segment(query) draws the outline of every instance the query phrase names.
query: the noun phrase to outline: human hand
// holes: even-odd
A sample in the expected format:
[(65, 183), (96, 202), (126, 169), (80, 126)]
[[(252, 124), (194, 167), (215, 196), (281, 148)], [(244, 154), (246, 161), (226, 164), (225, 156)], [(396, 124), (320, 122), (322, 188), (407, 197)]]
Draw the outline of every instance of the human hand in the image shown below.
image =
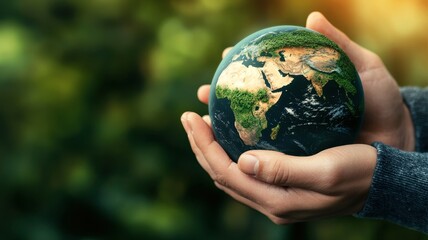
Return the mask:
[[(295, 157), (276, 152), (259, 150), (244, 153), (238, 160), (237, 164), (233, 162), (215, 140), (211, 130), (208, 116), (201, 117), (194, 113), (185, 113), (182, 117), (183, 125), (188, 135), (192, 148), (200, 165), (207, 171), (218, 187), (239, 201), (263, 213), (276, 223), (283, 224), (300, 221), (306, 221), (336, 215), (343, 215), (355, 213), (361, 209), (369, 189), (376, 162), (376, 149), (368, 145), (350, 145), (337, 147), (325, 150), (312, 156), (304, 157)], [(409, 113), (402, 100), (397, 85), (382, 63), (378, 56), (354, 43), (345, 35), (334, 27), (319, 13), (312, 13), (307, 19), (307, 27), (322, 33), (334, 41), (345, 51), (356, 66), (362, 80), (365, 93), (365, 121), (358, 140), (363, 143), (370, 143), (378, 141), (406, 150), (412, 150), (412, 140), (413, 129)], [(209, 85), (204, 85), (198, 91), (198, 99), (207, 104), (209, 95)]]
[[(335, 42), (344, 50), (356, 67), (363, 85), (365, 101), (365, 108), (363, 125), (357, 140), (358, 143), (370, 144), (376, 141), (407, 151), (413, 151), (415, 146), (413, 125), (409, 111), (403, 101), (397, 84), (395, 80), (390, 74), (379, 57), (375, 54), (352, 41), (343, 33), (337, 29), (320, 13), (314, 12), (308, 16), (306, 27), (321, 33)], [(208, 103), (209, 89), (209, 85), (203, 85), (198, 92), (198, 97), (203, 103)], [(231, 49), (229, 48), (223, 52), (223, 56)]]
[(181, 119), (188, 136), (193, 151), (199, 163), (214, 181), (216, 186), (237, 200), (259, 211), (271, 219), (274, 223), (281, 224), (312, 220), (335, 215), (345, 215), (355, 213), (361, 209), (366, 199), (376, 161), (376, 151), (371, 145), (348, 145), (327, 149), (315, 155), (306, 157), (294, 157), (279, 152), (258, 150), (246, 152), (238, 159), (238, 163), (233, 162), (227, 154), (215, 140), (210, 125), (195, 113), (185, 112)]

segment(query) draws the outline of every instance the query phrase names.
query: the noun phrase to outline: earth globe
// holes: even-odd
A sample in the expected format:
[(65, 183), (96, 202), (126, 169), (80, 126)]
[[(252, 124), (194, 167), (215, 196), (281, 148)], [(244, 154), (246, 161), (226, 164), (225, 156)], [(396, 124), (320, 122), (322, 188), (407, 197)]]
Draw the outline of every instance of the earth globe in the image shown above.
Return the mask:
[(353, 143), (360, 129), (364, 108), (363, 90), (359, 76), (352, 62), (339, 46), (321, 34), (303, 27), (293, 26), (277, 26), (256, 32), (243, 39), (232, 48), (219, 65), (212, 80), (209, 101), (209, 112), (215, 137), (218, 142), (235, 162), (243, 152), (256, 149), (280, 151), (287, 154), (300, 156), (311, 155), (331, 147)]

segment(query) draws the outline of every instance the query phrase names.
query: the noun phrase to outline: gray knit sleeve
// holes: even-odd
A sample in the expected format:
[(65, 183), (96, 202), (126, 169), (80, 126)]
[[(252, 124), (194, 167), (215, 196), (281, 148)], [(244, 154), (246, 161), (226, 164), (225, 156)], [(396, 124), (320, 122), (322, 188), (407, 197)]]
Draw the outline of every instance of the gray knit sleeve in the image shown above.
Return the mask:
[(412, 229), (414, 229), (428, 234), (428, 153), (405, 152), (380, 143), (373, 143), (378, 152), (377, 163), (366, 203), (362, 210), (354, 215), (358, 217), (371, 218), (386, 220)]
[(428, 129), (428, 88), (423, 89), (417, 88), (402, 88), (401, 91), (403, 98), (411, 113), (413, 122), (415, 129), (415, 152), (407, 152), (396, 149), (381, 143), (372, 143), (376, 148), (378, 153), (377, 162), (367, 200), (362, 210), (354, 215), (357, 217), (372, 218), (386, 220), (402, 226), (423, 232), (428, 234)]

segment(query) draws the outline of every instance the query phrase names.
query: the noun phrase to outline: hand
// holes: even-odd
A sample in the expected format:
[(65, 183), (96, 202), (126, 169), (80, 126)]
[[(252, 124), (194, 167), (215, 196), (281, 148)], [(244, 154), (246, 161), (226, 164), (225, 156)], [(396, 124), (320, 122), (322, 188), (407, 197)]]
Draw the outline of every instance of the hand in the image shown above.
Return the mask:
[[(295, 157), (272, 151), (250, 151), (243, 154), (238, 160), (238, 164), (234, 163), (215, 140), (211, 130), (208, 116), (201, 117), (194, 113), (188, 113), (182, 115), (183, 125), (188, 135), (193, 150), (199, 163), (215, 182), (216, 186), (224, 191), (237, 200), (261, 212), (270, 218), (275, 223), (282, 224), (315, 219), (336, 215), (343, 215), (355, 213), (361, 209), (369, 189), (376, 162), (376, 149), (368, 145), (357, 144), (337, 147), (325, 150), (315, 155), (306, 157)], [(404, 149), (412, 150), (411, 138), (413, 129), (408, 111), (402, 101), (397, 85), (384, 66), (380, 59), (376, 55), (352, 42), (348, 37), (334, 27), (319, 13), (312, 13), (307, 19), (307, 27), (322, 33), (337, 43), (348, 55), (356, 66), (363, 83), (366, 105), (365, 120), (359, 140), (364, 143), (379, 141)], [(202, 86), (198, 91), (198, 97), (203, 103), (208, 103), (209, 86)]]
[(227, 154), (215, 140), (209, 124), (198, 115), (194, 113), (186, 112), (181, 119), (190, 141), (192, 149), (199, 163), (214, 181), (216, 186), (237, 200), (259, 211), (271, 219), (274, 223), (281, 224), (312, 220), (335, 215), (345, 215), (354, 213), (362, 208), (367, 195), (376, 161), (376, 150), (368, 145), (350, 145), (332, 148), (308, 157), (295, 157), (272, 151), (250, 151), (243, 154), (239, 159), (237, 164), (230, 159)]
[[(316, 11), (308, 16), (306, 27), (321, 33), (335, 42), (344, 50), (356, 67), (363, 84), (365, 103), (365, 109), (363, 125), (359, 136), (356, 142), (361, 143), (370, 144), (376, 141), (407, 151), (413, 151), (415, 146), (413, 125), (409, 111), (403, 101), (397, 84), (395, 80), (390, 74), (379, 57), (375, 54), (352, 41), (343, 33), (330, 24), (324, 16)], [(202, 102), (207, 103), (209, 94), (209, 85), (203, 85), (198, 92), (198, 97)], [(223, 51), (223, 57), (228, 51), (230, 48)]]

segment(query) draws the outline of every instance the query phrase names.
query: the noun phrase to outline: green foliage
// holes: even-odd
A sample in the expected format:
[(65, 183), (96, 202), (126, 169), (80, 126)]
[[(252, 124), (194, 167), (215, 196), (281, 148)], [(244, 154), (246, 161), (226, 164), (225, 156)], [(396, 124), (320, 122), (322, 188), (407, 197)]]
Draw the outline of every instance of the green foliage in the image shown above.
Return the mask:
[[(218, 1), (198, 0), (192, 1), (124, 0), (90, 1), (24, 0), (0, 2), (0, 239), (33, 239), (38, 240), (77, 239), (282, 239), (293, 236), (294, 226), (276, 226), (260, 214), (236, 202), (213, 186), (212, 181), (197, 163), (178, 120), (182, 111), (191, 110), (206, 114), (206, 106), (197, 102), (195, 95), (198, 85), (209, 83), (220, 60), (222, 50), (255, 30), (280, 23), (302, 25), (309, 10), (304, 7), (288, 7), (256, 1)], [(406, 239), (422, 239), (422, 236), (393, 225), (371, 223), (351, 218), (346, 221), (309, 223), (308, 228), (314, 239), (345, 239), (352, 235), (356, 239), (382, 239), (378, 236), (402, 236), (407, 233)], [(256, 99), (266, 101), (264, 93), (259, 93)], [(287, 4), (299, 4), (303, 1), (282, 1)], [(246, 120), (250, 125), (251, 115)]]

